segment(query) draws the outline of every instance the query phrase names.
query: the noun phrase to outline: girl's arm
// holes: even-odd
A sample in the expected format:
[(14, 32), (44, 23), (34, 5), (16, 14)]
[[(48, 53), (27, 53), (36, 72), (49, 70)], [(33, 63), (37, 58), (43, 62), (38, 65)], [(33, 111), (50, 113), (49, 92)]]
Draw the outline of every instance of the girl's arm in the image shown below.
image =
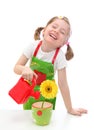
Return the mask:
[(22, 75), (22, 77), (28, 80), (32, 80), (32, 79), (34, 75), (37, 79), (37, 75), (32, 71), (30, 67), (25, 66), (28, 60), (28, 59), (23, 53), (20, 58), (18, 60), (14, 67), (14, 72), (17, 74)]
[(87, 110), (83, 109), (84, 108), (74, 109), (72, 107), (71, 98), (69, 89), (67, 81), (66, 71), (65, 67), (64, 69), (58, 70), (58, 83), (61, 93), (62, 96), (66, 107), (68, 113), (75, 115), (79, 115), (79, 116), (83, 113), (87, 113)]

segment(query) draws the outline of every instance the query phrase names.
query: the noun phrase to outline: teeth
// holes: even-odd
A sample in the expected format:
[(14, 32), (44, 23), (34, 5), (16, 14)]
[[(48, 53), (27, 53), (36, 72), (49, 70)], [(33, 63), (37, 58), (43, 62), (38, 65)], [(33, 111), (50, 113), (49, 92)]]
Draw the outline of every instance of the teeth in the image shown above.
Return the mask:
[(57, 39), (55, 35), (51, 34), (50, 35), (51, 37), (56, 40)]

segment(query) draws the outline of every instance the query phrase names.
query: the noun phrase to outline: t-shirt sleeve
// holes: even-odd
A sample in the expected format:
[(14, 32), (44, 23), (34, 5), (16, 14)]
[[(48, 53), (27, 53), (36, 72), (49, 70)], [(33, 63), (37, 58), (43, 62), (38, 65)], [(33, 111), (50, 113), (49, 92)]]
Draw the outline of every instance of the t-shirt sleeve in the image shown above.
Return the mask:
[(66, 58), (64, 52), (60, 49), (59, 53), (58, 54), (56, 60), (57, 58), (56, 63), (56, 68), (57, 70), (67, 67), (67, 63)]
[(27, 47), (23, 50), (23, 53), (28, 59), (32, 57), (36, 46), (36, 43), (29, 43)]

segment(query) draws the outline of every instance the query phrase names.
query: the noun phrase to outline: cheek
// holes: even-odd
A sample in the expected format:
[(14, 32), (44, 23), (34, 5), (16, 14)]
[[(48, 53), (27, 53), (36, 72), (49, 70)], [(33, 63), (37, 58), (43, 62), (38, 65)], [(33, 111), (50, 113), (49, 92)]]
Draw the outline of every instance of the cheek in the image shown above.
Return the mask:
[(45, 36), (47, 36), (48, 32), (47, 30), (45, 31), (43, 31), (42, 35)]
[(60, 42), (60, 46), (64, 46), (66, 44), (66, 40), (65, 39), (61, 39)]
[(65, 38), (64, 37), (60, 37), (60, 41), (62, 44), (65, 43)]
[(66, 44), (67, 40), (68, 42), (68, 37), (64, 37), (66, 36), (62, 37), (61, 38), (63, 45)]

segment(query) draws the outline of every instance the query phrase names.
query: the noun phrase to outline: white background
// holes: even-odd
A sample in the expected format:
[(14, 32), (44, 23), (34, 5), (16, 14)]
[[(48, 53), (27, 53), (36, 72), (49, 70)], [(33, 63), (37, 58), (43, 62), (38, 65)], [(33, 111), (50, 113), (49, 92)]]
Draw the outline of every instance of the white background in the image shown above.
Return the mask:
[[(33, 128), (34, 130), (47, 129), (61, 129), (72, 130), (78, 128), (79, 130), (88, 129), (94, 129), (94, 90), (94, 64), (93, 60), (94, 60), (93, 56), (94, 51), (93, 47), (94, 41), (94, 14), (93, 16), (94, 9), (93, 0), (64, 0), (66, 1), (60, 0), (0, 0), (0, 123), (1, 129), (6, 130), (6, 127), (10, 129), (21, 129), (25, 130)], [(21, 105), (16, 104), (13, 100), (9, 97), (8, 92), (14, 85), (16, 83), (20, 76), (16, 75), (13, 71), (14, 66), (19, 57), (22, 53), (24, 48), (31, 42), (33, 41), (33, 37), (34, 31), (37, 27), (43, 26), (47, 23), (49, 19), (55, 16), (64, 16), (69, 17), (72, 28), (72, 35), (69, 41), (73, 50), (75, 55), (73, 59), (68, 62), (67, 72), (68, 82), (70, 90), (73, 107), (82, 107), (88, 109), (88, 114), (84, 115), (80, 118), (67, 114), (62, 97), (59, 91), (57, 98), (55, 115), (53, 117), (52, 123), (46, 127), (39, 127), (32, 123), (31, 116), (28, 112), (27, 114), (22, 111), (16, 111), (19, 110), (23, 110)], [(66, 47), (63, 48), (66, 50)]]
[[(72, 28), (72, 35), (70, 39), (70, 43), (75, 55), (73, 59), (70, 61), (68, 63), (67, 71), (68, 81), (70, 89), (72, 101), (74, 107), (83, 107), (85, 108), (94, 115), (94, 111), (92, 111), (94, 107), (94, 91), (93, 93), (94, 87), (94, 66), (93, 57), (94, 53), (93, 49), (94, 39), (93, 34), (94, 36), (94, 17), (93, 13), (94, 11), (93, 0), (64, 0), (66, 1), (58, 0), (1, 0), (0, 3), (0, 109), (4, 110), (5, 109), (14, 109), (12, 110), (22, 109), (22, 105), (17, 104), (9, 97), (8, 92), (13, 86), (17, 81), (20, 77), (13, 72), (13, 68), (20, 55), (22, 54), (23, 50), (33, 39), (34, 30), (38, 27), (43, 26), (47, 23), (50, 18), (54, 16), (65, 16), (69, 18)], [(56, 108), (57, 110), (62, 108), (62, 111), (65, 111), (65, 107), (62, 99), (60, 93), (59, 93), (57, 97), (57, 103)]]

